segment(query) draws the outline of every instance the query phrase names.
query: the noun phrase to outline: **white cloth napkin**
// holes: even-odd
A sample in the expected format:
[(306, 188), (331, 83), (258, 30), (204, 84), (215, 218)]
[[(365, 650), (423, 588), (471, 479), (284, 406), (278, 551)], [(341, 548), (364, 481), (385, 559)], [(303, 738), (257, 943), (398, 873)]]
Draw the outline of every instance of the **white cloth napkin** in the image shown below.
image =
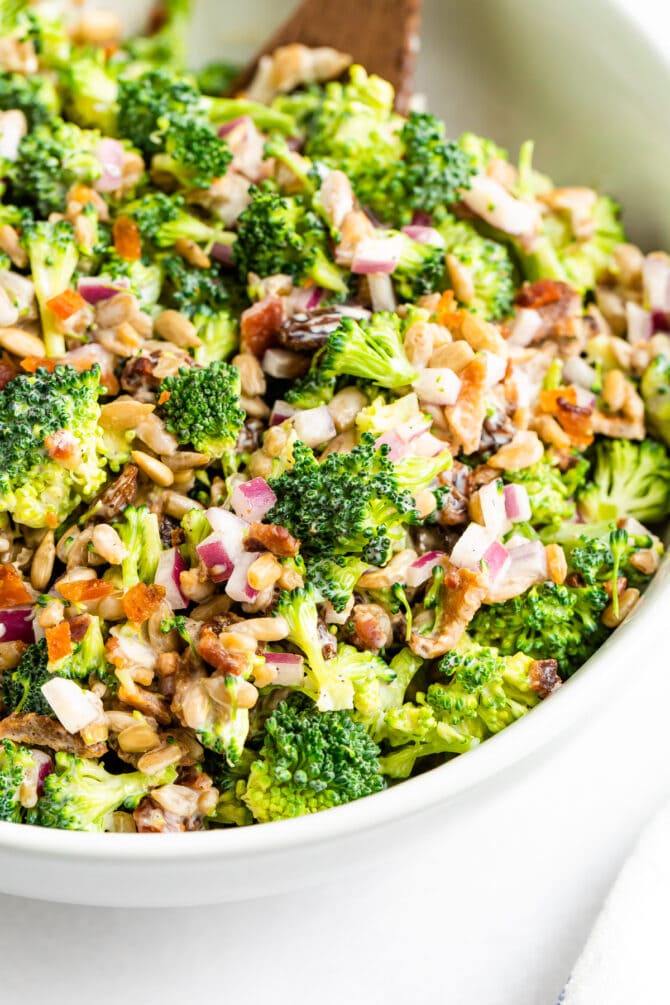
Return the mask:
[(559, 1001), (561, 1005), (667, 1005), (670, 1001), (670, 829), (670, 803), (655, 817), (643, 832), (633, 852), (620, 873), (608, 897)]

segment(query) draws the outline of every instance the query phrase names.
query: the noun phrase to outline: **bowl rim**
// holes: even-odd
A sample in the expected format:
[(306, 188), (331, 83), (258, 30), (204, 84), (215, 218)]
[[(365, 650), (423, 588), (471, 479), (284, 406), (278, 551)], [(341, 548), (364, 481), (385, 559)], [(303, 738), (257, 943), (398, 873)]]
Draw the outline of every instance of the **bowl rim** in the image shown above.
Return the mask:
[(224, 856), (228, 860), (275, 854), (288, 847), (295, 848), (324, 844), (350, 835), (379, 828), (391, 822), (424, 811), (475, 790), (521, 760), (535, 753), (587, 717), (596, 697), (599, 703), (619, 692), (630, 662), (625, 655), (661, 614), (670, 578), (670, 553), (665, 556), (655, 576), (634, 610), (586, 663), (553, 694), (526, 715), (469, 752), (459, 755), (442, 765), (358, 801), (302, 817), (260, 825), (195, 832), (160, 834), (130, 834), (74, 832), (0, 821), (0, 850), (48, 857), (129, 863), (211, 860)]
[[(652, 636), (654, 623), (662, 614), (670, 576), (670, 550), (632, 614), (561, 688), (527, 714), (474, 749), (420, 775), (354, 802), (302, 817), (260, 825), (195, 832), (156, 834), (81, 833), (0, 821), (0, 851), (47, 859), (59, 858), (63, 862), (105, 862), (109, 865), (134, 863), (187, 864), (196, 860), (203, 863), (222, 858), (240, 860), (277, 854), (284, 850), (322, 845), (366, 831), (370, 831), (469, 794), (542, 749), (577, 725), (581, 725), (597, 699), (601, 706), (623, 690), (629, 663), (625, 651), (637, 658), (635, 645), (645, 631)], [(645, 19), (635, 17), (631, 6), (622, 0), (605, 0), (604, 6), (646, 44), (657, 66), (670, 72), (670, 48)]]

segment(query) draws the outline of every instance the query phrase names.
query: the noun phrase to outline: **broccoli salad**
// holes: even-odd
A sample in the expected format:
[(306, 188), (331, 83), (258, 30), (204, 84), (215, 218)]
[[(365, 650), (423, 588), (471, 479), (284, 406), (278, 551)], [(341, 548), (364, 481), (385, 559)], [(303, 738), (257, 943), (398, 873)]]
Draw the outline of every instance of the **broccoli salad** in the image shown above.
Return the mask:
[(183, 54), (188, 0), (164, 0), (147, 35), (126, 40), (113, 14), (11, 0), (0, 9), (0, 820), (81, 831), (178, 832), (264, 823), (311, 813), (367, 796), (472, 749), (546, 701), (632, 611), (659, 564), (670, 494), (670, 257), (627, 244), (615, 201), (589, 187), (556, 185), (534, 167), (531, 142), (515, 157), (475, 133), (452, 138), (429, 112), (396, 113), (392, 87), (335, 50), (288, 46), (263, 59), (246, 93), (224, 98), (232, 72), (222, 64), (190, 73)]

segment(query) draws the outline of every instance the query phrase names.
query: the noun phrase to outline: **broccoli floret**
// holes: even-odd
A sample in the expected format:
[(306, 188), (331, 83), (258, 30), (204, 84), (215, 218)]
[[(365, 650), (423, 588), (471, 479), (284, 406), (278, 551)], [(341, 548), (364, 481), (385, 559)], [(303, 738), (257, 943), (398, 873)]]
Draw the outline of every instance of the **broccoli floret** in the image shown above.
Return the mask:
[(412, 302), (422, 296), (441, 290), (444, 285), (445, 261), (445, 252), (441, 245), (421, 243), (398, 231), (394, 238), (400, 242), (400, 256), (393, 274), (394, 285), (399, 297)]
[(491, 139), (469, 132), (465, 132), (459, 138), (458, 143), (460, 147), (470, 158), (477, 173), (483, 173), (493, 159), (508, 160), (507, 151), (500, 147)]
[(144, 65), (148, 70), (152, 67), (167, 68), (177, 71), (182, 71), (186, 63), (186, 45), (189, 35), (192, 0), (161, 0), (158, 10), (161, 16), (157, 27), (150, 35), (134, 37), (124, 43), (124, 49), (130, 58), (130, 68), (134, 73), (137, 65)]
[(207, 711), (203, 721), (194, 731), (199, 741), (208, 749), (225, 756), (229, 765), (235, 765), (242, 755), (249, 730), (249, 709), (238, 704), (238, 695), (242, 680), (241, 676), (229, 675), (217, 679), (216, 701), (208, 694)]
[(166, 294), (170, 304), (190, 318), (202, 343), (194, 352), (194, 359), (202, 365), (229, 357), (238, 345), (238, 325), (235, 315), (242, 306), (242, 295), (236, 280), (225, 279), (215, 267), (204, 269), (189, 267), (180, 256), (167, 255), (162, 261), (168, 287)]
[(204, 367), (181, 368), (176, 375), (165, 379), (161, 384), (160, 393), (170, 395), (159, 408), (169, 432), (175, 434), (182, 445), (190, 444), (194, 449), (211, 457), (223, 458), (232, 454), (246, 415), (240, 405), (240, 379), (239, 370), (223, 362), (215, 361)]
[(381, 790), (384, 786), (378, 763), (379, 750), (360, 724), (356, 723), (346, 711), (320, 712), (298, 701), (282, 703), (266, 722), (263, 745), (258, 758), (252, 764), (243, 800), (259, 822), (284, 819), (318, 811), (357, 799)]
[(152, 242), (159, 248), (171, 247), (180, 239), (190, 240), (210, 246), (216, 242), (231, 244), (234, 238), (233, 234), (220, 227), (212, 225), (185, 210), (182, 196), (177, 194), (169, 196), (161, 192), (151, 192), (125, 206), (123, 212), (134, 220), (144, 241)]
[(205, 513), (202, 509), (193, 508), (182, 517), (181, 526), (185, 536), (185, 540), (181, 550), (183, 557), (188, 560), (190, 565), (197, 565), (199, 560), (196, 548), (212, 531), (211, 527)]
[(473, 295), (465, 305), (471, 310), (493, 320), (505, 317), (511, 313), (517, 286), (514, 266), (509, 251), (505, 245), (479, 234), (473, 225), (465, 221), (456, 221), (450, 217), (439, 228), (445, 242), (445, 254), (454, 256), (466, 270), (472, 282)]
[(159, 127), (164, 133), (164, 151), (153, 156), (152, 167), (155, 172), (173, 176), (181, 186), (188, 188), (207, 188), (215, 178), (219, 178), (224, 175), (232, 159), (232, 155), (225, 141), (219, 138), (208, 122), (195, 118), (183, 118), (173, 115), (159, 120)]
[(497, 647), (503, 656), (523, 652), (536, 659), (556, 659), (562, 676), (568, 676), (581, 666), (603, 642), (609, 633), (599, 617), (608, 603), (608, 595), (601, 585), (578, 587), (546, 583), (532, 587), (528, 592), (504, 602), (483, 607), (476, 614), (469, 629), (472, 638), (481, 644)]
[(42, 335), (48, 357), (57, 357), (65, 353), (65, 342), (64, 337), (57, 327), (57, 319), (48, 306), (48, 301), (68, 288), (70, 284), (78, 262), (78, 252), (74, 237), (74, 230), (69, 222), (62, 220), (54, 223), (42, 222), (32, 223), (26, 227), (25, 239), (31, 268), (31, 275), (39, 308), (42, 325)]
[(88, 51), (84, 53), (77, 53), (68, 63), (61, 75), (61, 81), (64, 91), (64, 105), (67, 116), (82, 127), (99, 129), (104, 135), (115, 135), (117, 128), (117, 98), (118, 86), (117, 79), (107, 70), (103, 50)]
[(6, 671), (1, 677), (4, 702), (10, 713), (21, 714), (33, 713), (49, 716), (53, 716), (53, 711), (41, 692), (42, 685), (52, 678), (48, 666), (48, 656), (46, 639), (42, 639), (26, 648), (17, 667), (12, 671)]
[(329, 335), (326, 346), (315, 355), (310, 369), (305, 377), (297, 381), (286, 395), (286, 400), (302, 407), (314, 407), (305, 403), (305, 396), (315, 404), (331, 400), (336, 378), (344, 375), (360, 378), (389, 389), (395, 389), (409, 385), (417, 378), (418, 372), (408, 359), (403, 348), (403, 323), (398, 315), (379, 311), (368, 320), (359, 321), (349, 317), (343, 318), (338, 328)]
[(203, 94), (217, 97), (227, 92), (240, 71), (240, 67), (225, 61), (214, 61), (207, 64), (197, 72), (196, 77), (197, 86)]
[(31, 130), (52, 120), (59, 113), (59, 100), (54, 86), (45, 76), (27, 76), (2, 70), (0, 74), (0, 111), (17, 109), (23, 112)]
[(307, 572), (308, 578), (320, 595), (331, 603), (335, 611), (342, 612), (346, 607), (353, 593), (356, 584), (359, 578), (368, 567), (367, 563), (355, 557), (338, 556), (333, 558), (325, 558), (315, 559), (307, 562)]
[(123, 512), (123, 521), (114, 526), (129, 554), (121, 563), (123, 587), (125, 592), (140, 581), (148, 584), (153, 583), (162, 549), (157, 515), (149, 511), (147, 506), (127, 506)]
[(545, 667), (542, 674), (538, 675), (532, 658), (522, 653), (502, 655), (494, 648), (466, 645), (450, 652), (440, 662), (439, 669), (448, 679), (447, 683), (438, 682), (430, 685), (425, 695), (417, 695), (417, 705), (409, 704), (388, 713), (386, 718), (389, 739), (392, 745), (409, 744), (381, 759), (382, 771), (395, 779), (410, 775), (418, 758), (438, 754), (457, 754), (466, 752), (524, 715), (559, 684), (555, 669)]
[(578, 495), (579, 512), (589, 521), (618, 519), (630, 516), (644, 522), (658, 523), (670, 514), (670, 459), (666, 450), (659, 442), (649, 439), (637, 443), (627, 440), (602, 440), (595, 448), (595, 458), (590, 482)]
[(224, 360), (230, 357), (239, 345), (238, 325), (236, 320), (228, 310), (214, 312), (204, 306), (191, 317), (202, 345), (195, 348), (193, 355), (196, 362), (203, 366), (216, 361)]
[(519, 484), (524, 486), (528, 495), (531, 509), (530, 525), (549, 540), (553, 540), (556, 532), (566, 523), (574, 519), (576, 512), (575, 494), (584, 482), (588, 471), (588, 462), (582, 459), (576, 462), (573, 466), (562, 472), (550, 457), (546, 457), (537, 463), (527, 468), (512, 472), (504, 472), (503, 477), (506, 482)]
[(98, 133), (81, 129), (73, 123), (55, 117), (48, 125), (40, 125), (21, 140), (17, 158), (8, 171), (14, 203), (36, 208), (40, 216), (47, 217), (54, 212), (63, 212), (66, 207), (66, 196), (69, 189), (76, 182), (89, 184), (99, 178), (102, 172), (101, 164), (96, 155), (96, 148), (100, 138)]
[(35, 808), (28, 813), (28, 822), (40, 826), (86, 832), (103, 831), (108, 827), (111, 814), (122, 806), (133, 809), (150, 790), (173, 782), (177, 776), (177, 771), (172, 765), (152, 775), (137, 771), (113, 776), (98, 762), (79, 757), (60, 751), (55, 758), (55, 771), (47, 776), (42, 795)]
[[(98, 421), (100, 414), (98, 398), (102, 391), (99, 367), (80, 373), (70, 366), (56, 366), (52, 374), (41, 368), (33, 375), (18, 375), (0, 393), (0, 509), (10, 513), (16, 521), (31, 527), (54, 527), (63, 521), (81, 501), (91, 499), (105, 481), (104, 445)], [(58, 462), (56, 446), (63, 439), (71, 448), (72, 466)], [(56, 456), (53, 460), (49, 453), (50, 446)]]
[(245, 826), (253, 823), (253, 815), (243, 801), (248, 773), (256, 755), (246, 747), (237, 762), (231, 766), (226, 759), (209, 752), (205, 755), (205, 769), (212, 779), (214, 785), (219, 792), (219, 799), (213, 814), (208, 818), (210, 822), (227, 826)]
[(36, 776), (38, 768), (36, 759), (33, 751), (26, 747), (16, 744), (6, 739), (0, 742), (0, 820), (18, 823), (23, 822), (25, 811), (22, 802), (22, 789), (27, 779)]
[(663, 354), (659, 354), (649, 363), (642, 377), (640, 388), (644, 402), (647, 427), (651, 433), (663, 441), (666, 445), (670, 446), (670, 358)]
[(191, 116), (199, 113), (202, 98), (197, 89), (186, 79), (176, 75), (168, 69), (161, 67), (149, 70), (138, 76), (124, 77), (119, 81), (118, 104), (118, 131), (148, 157), (162, 150), (165, 141), (157, 123), (167, 116)]
[(347, 288), (343, 272), (331, 261), (326, 227), (318, 215), (308, 207), (300, 196), (283, 196), (267, 184), (259, 188), (251, 187), (252, 202), (239, 216), (237, 239), (233, 247), (234, 261), (243, 279), (252, 272), (263, 278), (280, 273), (289, 275), (300, 281), (311, 279), (319, 286), (339, 294), (346, 294)]
[(300, 442), (293, 445), (294, 467), (270, 482), (278, 500), (267, 515), (268, 520), (286, 527), (301, 541), (304, 555), (330, 558), (341, 554), (358, 555), (371, 564), (382, 565), (388, 561), (394, 544), (403, 542), (405, 532), (404, 525), (414, 519), (414, 499), (410, 492), (399, 487), (395, 477), (394, 466), (387, 456), (387, 448), (375, 449), (372, 434), (363, 434), (361, 442), (348, 453), (331, 453), (319, 464), (312, 450)]
[(49, 662), (49, 673), (72, 679), (84, 679), (104, 665), (105, 661), (104, 651), (105, 645), (102, 632), (100, 619), (96, 616), (89, 616), (89, 623), (82, 639), (72, 644), (72, 651), (66, 656), (55, 662)]
[(108, 278), (112, 281), (124, 278), (128, 280), (130, 290), (137, 298), (140, 306), (143, 310), (148, 311), (155, 307), (159, 299), (163, 282), (163, 272), (159, 260), (146, 264), (141, 260), (128, 260), (122, 259), (116, 255), (110, 254), (104, 264), (105, 274), (100, 276), (101, 280)]
[[(259, 130), (270, 133), (276, 133), (292, 135), (297, 132), (294, 117), (275, 108), (241, 98), (223, 98), (215, 97), (210, 100), (206, 100), (202, 103), (208, 112), (210, 119), (216, 126), (243, 117), (249, 117)], [(201, 86), (204, 94), (210, 93)]]
[(363, 724), (375, 742), (380, 743), (387, 735), (386, 718), (392, 710), (401, 707), (408, 686), (424, 662), (407, 648), (399, 652), (388, 665), (379, 657), (367, 651), (360, 651), (350, 646), (339, 645), (337, 658), (338, 672), (352, 681), (354, 718)]
[(663, 552), (663, 545), (650, 534), (636, 533), (617, 527), (613, 520), (594, 523), (566, 523), (555, 533), (553, 540), (562, 546), (566, 554), (570, 571), (579, 574), (585, 584), (590, 585), (601, 582), (615, 582), (619, 575), (625, 576), (629, 584), (635, 586), (644, 586), (649, 578), (630, 561), (633, 554), (641, 549), (652, 549), (660, 556)]

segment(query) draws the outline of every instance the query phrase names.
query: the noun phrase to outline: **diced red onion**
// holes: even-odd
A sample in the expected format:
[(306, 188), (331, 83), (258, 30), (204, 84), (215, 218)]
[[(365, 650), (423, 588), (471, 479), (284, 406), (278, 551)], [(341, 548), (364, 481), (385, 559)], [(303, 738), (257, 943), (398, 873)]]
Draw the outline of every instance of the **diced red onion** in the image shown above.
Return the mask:
[(486, 376), (485, 383), (487, 388), (492, 387), (504, 379), (507, 368), (507, 360), (500, 356), (485, 349), (483, 353), (486, 363)]
[(509, 554), (513, 564), (515, 573), (525, 571), (538, 577), (539, 582), (547, 577), (547, 566), (545, 549), (542, 543), (536, 540), (527, 540), (522, 544), (508, 545)]
[(368, 275), (368, 285), (373, 311), (377, 312), (386, 311), (394, 311), (397, 305), (392, 281), (389, 275), (381, 274)]
[(110, 280), (102, 276), (97, 277), (83, 277), (78, 280), (77, 289), (79, 293), (87, 303), (94, 305), (100, 302), (111, 298), (119, 293), (130, 288), (130, 280), (126, 277), (118, 277), (120, 279)]
[(638, 304), (632, 301), (626, 302), (627, 338), (630, 343), (647, 340), (651, 337), (653, 330), (652, 316), (650, 312), (645, 310)]
[(220, 507), (212, 507), (206, 511), (207, 519), (214, 532), (220, 534), (225, 546), (226, 553), (233, 563), (237, 563), (238, 559), (244, 554), (244, 539), (248, 531), (249, 526), (247, 522), (235, 514)]
[(439, 405), (452, 405), (457, 401), (461, 387), (461, 381), (455, 372), (445, 367), (438, 367), (432, 368), (428, 367), (422, 370), (412, 385), (420, 400)]
[(232, 244), (227, 244), (220, 242), (214, 242), (210, 250), (210, 256), (218, 261), (228, 265), (232, 265), (234, 260), (233, 255), (233, 248)]
[(355, 249), (351, 265), (351, 272), (355, 274), (371, 275), (376, 274), (382, 274), (389, 275), (393, 273), (399, 262), (402, 249), (401, 239), (397, 235), (386, 238), (364, 238), (360, 240)]
[(121, 183), (123, 171), (124, 149), (120, 141), (110, 138), (103, 138), (98, 144), (96, 150), (96, 156), (102, 168), (102, 174), (92, 185), (99, 192), (109, 192), (117, 190)]
[(585, 389), (590, 390), (596, 382), (597, 378), (596, 372), (585, 360), (578, 356), (572, 356), (563, 364), (563, 376), (566, 382), (573, 384)]
[(513, 544), (511, 539), (507, 543), (510, 563), (504, 575), (498, 578), (489, 590), (487, 597), (487, 603), (500, 603), (522, 594), (532, 586), (545, 581), (548, 575), (545, 549), (541, 542), (528, 540), (519, 535)]
[(512, 326), (511, 333), (508, 339), (508, 343), (515, 346), (524, 347), (530, 344), (537, 333), (543, 325), (542, 319), (538, 311), (530, 308), (521, 308), (517, 310)]
[(509, 484), (504, 486), (504, 497), (506, 516), (513, 523), (530, 520), (532, 513), (529, 498), (525, 486), (516, 484)]
[(214, 531), (195, 547), (200, 558), (208, 570), (209, 578), (216, 583), (222, 582), (229, 578), (234, 568), (234, 562), (238, 555), (231, 556), (225, 541), (225, 535), (220, 531)]
[(0, 611), (0, 643), (20, 641), (30, 643), (34, 642), (33, 616), (32, 607), (17, 607)]
[(233, 571), (226, 585), (225, 592), (232, 600), (239, 602), (253, 602), (258, 595), (258, 591), (250, 586), (248, 580), (248, 571), (255, 560), (259, 557), (260, 553), (256, 552), (243, 552), (236, 561)]
[(277, 503), (277, 497), (264, 478), (257, 477), (248, 481), (239, 483), (234, 489), (232, 495), (232, 506), (236, 514), (243, 519), (252, 522), (262, 521), (266, 514)]
[(293, 379), (297, 376), (302, 374), (306, 371), (308, 361), (304, 355), (300, 355), (290, 350), (281, 348), (270, 348), (265, 351), (261, 361), (261, 366), (264, 372), (270, 376), (279, 379)]
[(251, 123), (251, 119), (247, 116), (239, 116), (224, 123), (218, 127), (217, 134), (219, 138), (223, 138), (234, 130), (238, 128), (239, 126)]
[(303, 681), (305, 675), (303, 665), (304, 661), (302, 656), (289, 653), (275, 653), (266, 651), (264, 654), (266, 663), (275, 671), (274, 684), (281, 686), (299, 686)]
[(327, 407), (323, 405), (318, 407), (297, 412), (293, 418), (293, 426), (298, 438), (308, 446), (315, 447), (327, 442), (336, 435), (336, 429), (331, 415)]
[(103, 707), (100, 698), (91, 691), (84, 690), (72, 680), (55, 675), (40, 687), (41, 692), (60, 722), (69, 733), (75, 734), (103, 715)]
[(432, 433), (426, 432), (416, 438), (412, 443), (412, 452), (415, 456), (424, 457), (433, 457), (447, 449), (446, 443), (433, 435)]
[(479, 488), (479, 502), (485, 527), (496, 537), (500, 535), (506, 527), (508, 521), (504, 491), (502, 483), (498, 478)]
[(432, 227), (432, 216), (425, 211), (415, 210), (412, 218), (411, 225), (417, 226)]
[(670, 261), (663, 256), (647, 255), (644, 260), (642, 271), (643, 275), (643, 285), (645, 302), (649, 309), (653, 310), (658, 309), (664, 311), (670, 310)]
[(53, 772), (53, 762), (50, 756), (43, 751), (33, 749), (31, 752), (36, 765), (36, 777), (35, 782), (37, 795), (41, 797), (43, 790), (44, 782), (47, 776)]
[(495, 582), (506, 574), (511, 564), (510, 555), (506, 548), (498, 541), (494, 541), (486, 550), (483, 557), (483, 562), (486, 564), (491, 582)]
[(385, 445), (389, 448), (387, 455), (388, 459), (392, 461), (397, 461), (408, 455), (411, 451), (411, 447), (409, 442), (405, 440), (399, 435), (398, 430), (389, 430), (376, 439), (375, 446), (378, 449)]
[(441, 234), (434, 227), (413, 224), (408, 226), (403, 227), (401, 230), (411, 238), (419, 243), (441, 247), (445, 247), (445, 241)]
[(651, 312), (652, 334), (655, 334), (660, 332), (665, 333), (670, 332), (670, 311), (655, 310)]
[(188, 601), (182, 592), (180, 584), (180, 573), (186, 569), (185, 563), (178, 549), (173, 547), (161, 553), (153, 583), (164, 587), (166, 591), (165, 600), (173, 611), (183, 609), (188, 606)]
[(451, 562), (458, 567), (478, 570), (485, 553), (495, 539), (495, 534), (487, 528), (477, 523), (472, 522), (468, 526), (452, 550)]
[(406, 579), (407, 585), (411, 588), (415, 588), (421, 585), (431, 577), (434, 568), (442, 563), (446, 558), (445, 553), (440, 551), (431, 551), (419, 557), (408, 569), (406, 575)]
[(529, 235), (535, 232), (540, 218), (540, 212), (537, 205), (523, 201), (514, 197), (497, 181), (489, 176), (480, 174), (472, 177), (469, 189), (462, 191), (462, 200), (468, 208), (492, 226), (512, 235)]
[(318, 308), (324, 295), (324, 290), (318, 286), (309, 287), (309, 296), (306, 303), (306, 310), (312, 310)]
[(278, 425), (295, 415), (300, 410), (279, 398), (274, 403), (269, 419), (269, 426)]

